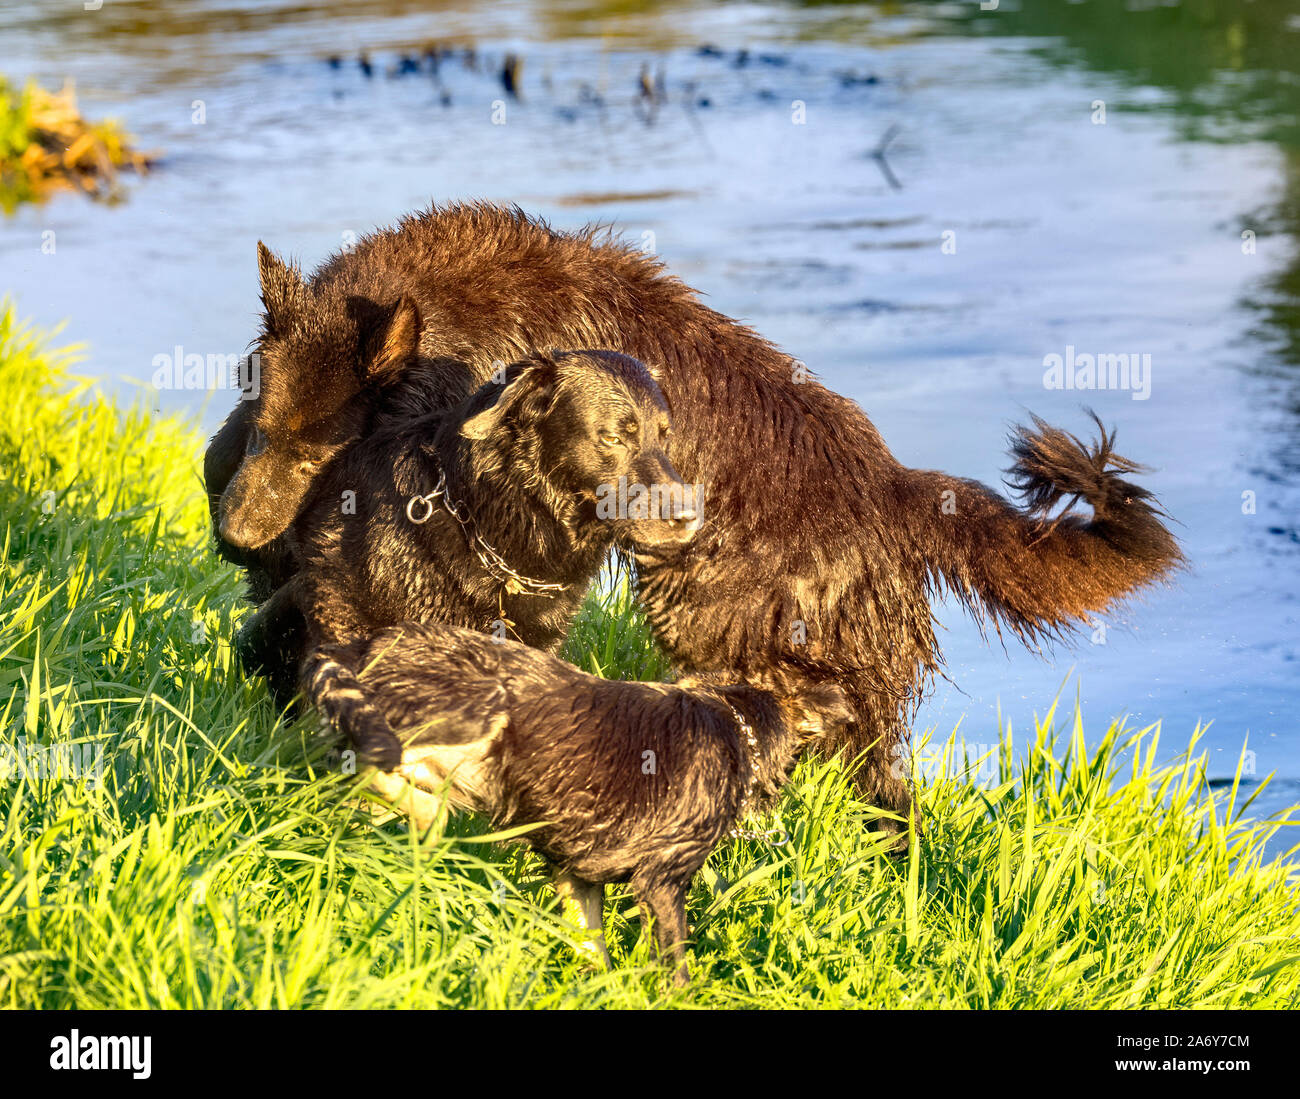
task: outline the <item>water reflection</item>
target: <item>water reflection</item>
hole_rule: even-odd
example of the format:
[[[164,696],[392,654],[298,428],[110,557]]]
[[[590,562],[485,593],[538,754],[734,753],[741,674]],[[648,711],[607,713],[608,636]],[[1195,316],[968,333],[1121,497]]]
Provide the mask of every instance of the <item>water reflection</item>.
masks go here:
[[[1149,480],[1181,523],[1194,573],[1109,624],[1108,642],[1037,657],[988,646],[955,609],[940,607],[950,677],[923,711],[921,723],[987,740],[998,706],[1022,731],[1074,668],[1089,721],[1163,719],[1170,749],[1210,718],[1213,773],[1229,773],[1247,735],[1265,772],[1299,779],[1300,433],[1300,287],[1299,30],[1282,0],[1128,11],[1119,1],[1035,0],[1021,11],[948,5],[425,4],[375,0],[168,4],[119,0],[95,12],[0,1],[0,29],[13,75],[76,76],[88,111],[121,114],[147,147],[165,147],[168,163],[111,212],[64,199],[0,222],[0,286],[17,289],[19,309],[91,343],[93,367],[107,377],[148,377],[158,352],[240,353],[253,331],[257,292],[252,245],[259,237],[314,264],[354,235],[438,196],[515,200],[567,227],[610,220],[708,294],[709,305],[752,322],[865,407],[903,461],[998,481],[1005,426],[1031,410],[1081,431],[1085,400],[1120,429],[1120,450],[1160,468]],[[1044,390],[1043,357],[1071,347],[1151,354],[1152,397]],[[432,72],[402,70],[430,41],[476,47]],[[500,79],[509,53],[524,59],[515,100]],[[641,89],[661,78],[668,100],[651,115]],[[161,395],[161,401],[200,410],[205,393]],[[57,232],[57,257],[39,252],[43,231]],[[230,401],[224,393],[204,413],[212,424]],[[1105,127],[1090,120],[1096,99],[1108,105]],[[1242,513],[1242,492],[1257,494],[1257,514]],[[505,125],[493,124],[494,101],[507,101]],[[1241,231],[1256,233],[1256,253],[1243,253]]]

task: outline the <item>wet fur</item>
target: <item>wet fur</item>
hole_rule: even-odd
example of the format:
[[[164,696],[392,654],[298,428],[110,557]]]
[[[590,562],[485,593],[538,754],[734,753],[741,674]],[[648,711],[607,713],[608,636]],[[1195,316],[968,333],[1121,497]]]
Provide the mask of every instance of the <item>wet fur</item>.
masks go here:
[[[325,294],[364,294],[382,303],[407,294],[419,304],[421,359],[452,355],[482,381],[496,360],[511,360],[535,346],[605,346],[650,362],[675,415],[675,461],[687,481],[706,484],[705,525],[687,552],[664,559],[640,558],[639,591],[656,636],[681,668],[735,679],[780,680],[789,686],[835,680],[848,690],[859,718],[835,746],[850,753],[870,750],[856,781],[863,796],[906,819],[912,810],[909,784],[898,756],[914,707],[941,663],[929,599],[947,587],[984,622],[1028,641],[1063,634],[1136,591],[1167,576],[1183,560],[1150,495],[1122,477],[1137,468],[1113,453],[1110,436],[1094,447],[1038,422],[1014,436],[1012,478],[1027,503],[1019,508],[980,483],[901,466],[859,406],[825,388],[791,358],[751,330],[708,308],[653,258],[600,232],[558,233],[517,210],[482,204],[433,208],[372,235],[325,264],[312,280]],[[1047,508],[1067,496],[1089,505],[1094,514],[1050,518]],[[956,513],[943,510],[950,491]]]
[[[834,687],[817,688],[800,698],[782,698],[746,685],[705,688],[602,680],[535,649],[444,626],[405,624],[333,652],[340,661],[359,669],[359,681],[404,743],[402,775],[422,790],[446,794],[453,804],[483,812],[501,827],[545,822],[525,836],[580,898],[604,883],[629,881],[652,919],[661,951],[675,961],[679,980],[685,980],[685,891],[715,845],[738,822],[752,776],[755,805],[776,796],[806,743],[852,718],[841,693]],[[752,755],[731,711],[733,705],[752,727],[758,746]]]
[[[297,646],[306,654],[298,671],[305,696],[351,740],[364,760],[385,768],[397,764],[400,748],[384,721],[367,703],[352,669],[319,647],[363,637],[400,622],[429,620],[509,634],[543,650],[559,646],[591,580],[618,539],[629,546],[690,537],[671,518],[601,517],[595,506],[596,488],[624,476],[642,483],[672,484],[678,478],[654,430],[667,425],[665,401],[642,364],[623,355],[598,352],[535,356],[509,368],[504,383],[490,384],[448,413],[435,407],[436,379],[424,390],[416,376],[379,411],[370,437],[352,447],[322,473],[287,539],[297,568],[242,634],[245,662],[271,669]],[[561,591],[511,593],[502,575],[487,568],[470,541],[477,533],[517,572],[532,580],[563,586]],[[598,444],[582,418],[613,415],[623,424],[639,420],[644,437],[635,451]],[[411,522],[407,502],[432,491],[444,471],[451,499],[472,525],[468,532],[440,501],[431,505],[426,523]]]

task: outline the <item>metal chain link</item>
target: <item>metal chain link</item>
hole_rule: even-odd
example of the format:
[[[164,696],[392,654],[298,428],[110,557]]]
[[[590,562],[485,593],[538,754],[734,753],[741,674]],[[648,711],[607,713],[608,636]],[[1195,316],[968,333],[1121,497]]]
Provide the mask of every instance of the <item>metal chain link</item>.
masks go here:
[[[443,469],[433,491],[424,495],[416,495],[407,500],[406,515],[411,524],[421,525],[431,519],[436,509],[436,502],[440,499],[444,508],[460,525],[471,547],[488,573],[504,584],[507,593],[514,595],[549,595],[566,590],[569,585],[538,580],[522,574],[510,567],[504,559],[477,531],[462,502],[453,500],[447,490],[446,473]],[[422,501],[427,509],[417,519],[416,508]]]

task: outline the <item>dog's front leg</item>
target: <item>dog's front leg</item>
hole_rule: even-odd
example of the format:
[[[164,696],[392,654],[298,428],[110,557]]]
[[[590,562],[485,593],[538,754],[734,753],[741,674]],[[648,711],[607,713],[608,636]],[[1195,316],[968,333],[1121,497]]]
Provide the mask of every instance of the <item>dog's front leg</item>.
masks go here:
[[[296,691],[296,670],[305,640],[305,621],[297,602],[297,579],[284,584],[244,622],[236,634],[235,651],[246,672],[264,675],[268,680],[277,703],[283,709]]]
[[[644,913],[649,916],[655,934],[660,957],[674,966],[673,983],[680,987],[689,983],[689,970],[687,962],[687,950],[688,932],[685,907],[685,888],[674,884],[633,878],[633,886]]]
[[[371,699],[351,664],[355,654],[345,645],[333,644],[313,647],[304,660],[300,675],[303,693],[331,723],[355,747],[358,760],[384,771],[393,771],[401,764],[402,746],[382,712]]]
[[[412,827],[421,832],[426,831],[437,822],[445,806],[445,800],[414,787],[399,774],[388,772],[378,772],[371,778],[370,788],[375,790],[396,809],[408,817]]]
[[[607,969],[612,966],[605,941],[603,930],[603,905],[604,885],[590,883],[567,872],[557,872],[554,881],[565,918],[590,935],[581,945],[580,952],[597,965]]]

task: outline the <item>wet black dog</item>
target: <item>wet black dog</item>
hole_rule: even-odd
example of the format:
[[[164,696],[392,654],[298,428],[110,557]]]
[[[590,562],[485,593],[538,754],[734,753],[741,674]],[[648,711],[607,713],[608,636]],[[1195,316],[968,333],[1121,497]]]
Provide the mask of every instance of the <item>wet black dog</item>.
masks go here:
[[[482,811],[501,827],[540,823],[525,839],[551,862],[561,896],[574,905],[580,925],[600,934],[603,883],[630,881],[653,924],[660,952],[675,963],[678,983],[687,980],[685,896],[690,883],[716,844],[751,809],[778,793],[805,744],[853,720],[846,698],[834,685],[811,686],[797,696],[780,698],[755,687],[652,684],[602,680],[535,649],[461,629],[405,624],[331,652],[336,659],[359,670],[360,683],[404,743],[400,772],[376,776],[376,786],[423,827],[435,821],[445,795],[452,805]],[[609,961],[599,937],[596,949]]]
[[[504,382],[489,384],[449,413],[439,409],[438,381],[407,386],[381,411],[370,435],[321,472],[309,502],[294,524],[288,542],[297,571],[254,616],[241,637],[241,654],[251,664],[274,664],[285,654],[306,650],[299,672],[305,695],[351,739],[362,759],[385,768],[397,765],[401,746],[356,686],[355,669],[321,653],[319,646],[354,640],[404,621],[436,621],[515,637],[542,650],[559,646],[593,577],[615,544],[637,553],[688,543],[699,523],[693,486],[684,485],[665,452],[670,429],[667,405],[645,367],[639,361],[611,352],[567,352],[533,357],[508,368]]]
[[[258,257],[264,315],[257,343],[257,399],[240,401],[205,453],[205,479],[219,551],[236,563],[251,566],[250,582],[255,600],[265,599],[257,570],[265,564],[257,550],[269,541],[266,530],[283,531],[303,506],[314,479],[328,461],[367,432],[373,407],[382,402],[388,387],[403,380],[415,363],[421,324],[418,310],[409,297],[396,296],[383,305],[350,288],[314,293],[295,268],[284,263],[259,242]],[[427,393],[436,379],[441,407],[449,408],[477,388],[466,367],[427,372],[420,382]]]

